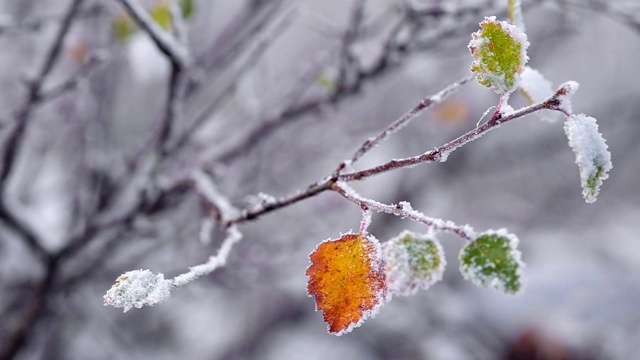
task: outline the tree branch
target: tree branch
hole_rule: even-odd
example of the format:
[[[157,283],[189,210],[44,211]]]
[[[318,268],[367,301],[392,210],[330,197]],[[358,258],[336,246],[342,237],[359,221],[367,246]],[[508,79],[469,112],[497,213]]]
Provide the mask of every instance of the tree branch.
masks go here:
[[[381,165],[367,169],[355,172],[340,175],[338,180],[347,181],[361,180],[368,177],[397,169],[416,165],[427,162],[433,162],[437,161],[442,162],[446,161],[449,155],[454,151],[460,147],[479,138],[486,133],[497,128],[502,124],[540,110],[547,109],[561,111],[563,110],[557,107],[558,96],[563,95],[558,93],[543,102],[531,105],[505,115],[498,113],[485,123],[449,142],[441,146],[417,156],[401,159],[395,159]]]
[[[406,202],[401,202],[395,205],[389,205],[365,198],[356,193],[356,191],[343,182],[338,182],[331,185],[331,190],[335,191],[347,199],[365,209],[373,210],[377,212],[382,212],[394,215],[399,217],[411,219],[418,222],[426,225],[435,230],[454,233],[459,236],[469,241],[475,238],[475,233],[469,225],[462,226],[457,225],[451,221],[445,221],[441,219],[433,218],[429,217],[422,213],[412,209],[410,203]]]
[[[66,14],[50,48],[45,56],[45,59],[34,79],[28,82],[26,101],[16,115],[15,118],[16,125],[7,138],[6,143],[2,150],[3,166],[0,172],[0,193],[4,191],[5,183],[12,170],[26,132],[29,118],[35,106],[41,99],[42,93],[42,87],[45,81],[53,67],[62,49],[63,42],[80,7],[82,0],[73,0]]]
[[[130,0],[117,0],[127,11],[141,28],[150,36],[161,52],[165,54],[170,60],[173,65],[183,69],[188,69],[192,63],[191,57],[186,47],[179,43],[176,39],[166,32],[155,22],[144,8]]]

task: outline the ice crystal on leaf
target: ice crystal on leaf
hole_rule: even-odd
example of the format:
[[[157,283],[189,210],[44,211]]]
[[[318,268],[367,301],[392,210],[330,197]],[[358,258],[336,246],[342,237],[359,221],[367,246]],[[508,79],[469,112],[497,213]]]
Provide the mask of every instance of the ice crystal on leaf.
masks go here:
[[[591,203],[596,201],[602,181],[608,178],[608,171],[612,168],[611,155],[608,150],[605,140],[599,132],[596,119],[582,114],[572,114],[565,123],[564,129],[569,141],[569,144],[576,156],[576,163],[579,167],[581,183],[583,191],[582,193],[586,202]]]
[[[383,245],[388,287],[390,293],[394,295],[411,295],[422,289],[426,289],[441,279],[446,263],[442,247],[438,241],[432,236],[418,235],[408,231],[404,231],[398,236],[387,242]]]
[[[373,236],[351,233],[334,240],[328,240],[319,244],[309,256],[311,263],[305,274],[309,277],[307,288],[309,295],[315,297],[316,309],[322,311],[330,333],[340,335],[350,332],[353,328],[360,326],[365,319],[375,314],[379,308],[387,299],[387,289],[381,245]]]
[[[116,283],[107,292],[103,297],[105,306],[110,305],[119,308],[124,308],[125,313],[133,307],[140,308],[146,305],[152,306],[169,298],[170,294],[171,284],[170,280],[165,280],[163,274],[155,274],[148,270],[134,270],[126,273],[117,278]]]
[[[472,64],[471,71],[476,73],[476,79],[483,86],[491,87],[500,95],[507,95],[516,89],[520,80],[520,76],[528,59],[526,52],[529,43],[525,34],[515,26],[503,21],[498,21],[493,17],[487,17],[480,23],[481,29],[472,34],[472,39],[468,46],[475,60]]]
[[[503,292],[515,294],[522,290],[522,274],[524,265],[521,261],[521,254],[516,248],[519,242],[515,235],[509,233],[504,229],[496,231],[487,231],[465,246],[460,252],[460,270],[465,278],[478,286],[491,287]]]

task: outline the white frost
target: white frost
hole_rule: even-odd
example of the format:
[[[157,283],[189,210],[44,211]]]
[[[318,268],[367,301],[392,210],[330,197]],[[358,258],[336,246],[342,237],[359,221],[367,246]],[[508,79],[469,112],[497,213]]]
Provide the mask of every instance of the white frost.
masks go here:
[[[140,308],[146,305],[151,306],[170,298],[171,280],[165,280],[163,274],[155,274],[148,270],[141,270],[128,271],[116,279],[116,283],[107,292],[103,297],[105,306],[110,305],[119,308],[124,308],[125,313],[133,307]]]
[[[523,72],[521,75],[520,89],[525,97],[533,104],[542,102],[554,95],[553,84],[548,80],[538,71],[526,65]],[[540,113],[540,118],[544,121],[551,122],[555,122],[562,116],[556,112],[542,111]]]
[[[548,80],[538,71],[526,65],[523,72],[521,75],[521,81],[520,86],[521,88],[532,103],[536,103],[541,102],[550,97],[554,94],[552,83]]]
[[[586,202],[591,203],[595,202],[601,185],[603,181],[608,178],[608,172],[612,168],[611,155],[608,150],[605,140],[599,132],[595,118],[581,114],[572,114],[565,123],[564,129],[569,141],[569,144],[576,156],[576,163],[579,167],[581,183],[583,190],[583,196]]]
[[[211,273],[217,269],[224,266],[231,251],[234,245],[242,239],[242,235],[234,224],[227,231],[227,236],[224,240],[218,252],[215,256],[211,256],[206,263],[190,267],[188,272],[175,277],[174,279],[170,280],[171,284],[176,287],[184,286],[200,277]]]
[[[420,235],[405,231],[396,237],[390,240],[383,245],[386,264],[387,285],[389,293],[393,295],[401,295],[406,296],[415,294],[419,289],[427,289],[434,284],[442,279],[446,262],[443,249],[441,245],[433,235]],[[414,245],[413,249],[410,249],[401,241],[407,237],[412,237]],[[432,269],[424,269],[424,262],[431,264],[437,261],[439,265]],[[435,255],[431,252],[431,244],[435,247]],[[416,251],[420,251],[420,254],[415,254]],[[434,255],[438,259],[433,259]]]
[[[568,116],[573,113],[571,99],[579,87],[579,83],[572,81],[568,81],[568,82],[561,84],[556,93],[556,99],[560,102],[557,108],[563,112]]]

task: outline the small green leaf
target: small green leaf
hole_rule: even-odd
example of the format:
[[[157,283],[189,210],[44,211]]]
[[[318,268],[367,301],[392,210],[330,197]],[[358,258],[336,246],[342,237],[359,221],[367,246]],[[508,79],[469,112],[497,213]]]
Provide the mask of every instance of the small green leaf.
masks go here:
[[[154,20],[162,29],[166,30],[170,30],[172,25],[172,17],[171,12],[169,6],[165,3],[159,3],[152,8],[150,12],[151,16]]]
[[[180,0],[180,6],[183,19],[187,19],[191,17],[194,13],[194,4],[193,0]]]
[[[384,244],[384,256],[386,264],[386,272],[389,291],[393,294],[402,295],[412,295],[420,289],[426,289],[441,279],[446,263],[442,247],[438,241],[432,236],[418,235],[408,231],[404,232]]]
[[[495,231],[487,231],[463,248],[460,254],[460,270],[464,277],[478,286],[491,287],[506,293],[515,294],[522,290],[522,273],[524,266],[520,259],[522,254],[516,249],[518,242],[517,236],[508,233],[505,229]]]
[[[127,40],[134,33],[136,29],[135,23],[133,21],[126,13],[122,13],[114,18],[112,22],[112,32],[116,39],[123,41]]]
[[[572,114],[565,123],[564,129],[569,141],[569,144],[576,156],[576,163],[579,167],[581,183],[583,191],[582,193],[586,202],[591,203],[596,201],[601,186],[604,180],[608,178],[608,171],[612,168],[611,157],[605,140],[598,130],[598,126],[594,118],[581,114]]]
[[[522,72],[528,59],[526,52],[529,43],[525,34],[515,26],[503,21],[498,21],[493,17],[488,17],[480,23],[481,29],[473,34],[469,46],[472,55],[475,59],[471,67],[471,71],[476,73],[476,79],[481,85],[493,88],[499,95],[505,95],[514,91],[517,87],[520,80],[519,76]]]

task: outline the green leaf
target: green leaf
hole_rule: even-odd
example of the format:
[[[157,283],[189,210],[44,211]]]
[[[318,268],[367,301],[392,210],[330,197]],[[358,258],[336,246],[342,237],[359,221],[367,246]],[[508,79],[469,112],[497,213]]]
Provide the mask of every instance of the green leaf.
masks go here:
[[[185,20],[191,17],[194,13],[195,7],[194,9],[194,4],[193,0],[180,0],[180,5],[182,16]]]
[[[122,13],[114,18],[112,22],[112,33],[118,40],[123,41],[127,40],[135,32],[136,28],[134,21],[125,13]]]
[[[522,290],[522,274],[524,266],[520,259],[522,254],[517,250],[518,240],[516,236],[508,233],[505,229],[495,231],[487,231],[465,246],[460,252],[460,271],[466,279],[480,286],[491,287],[503,292],[514,294]]]
[[[421,289],[426,289],[441,279],[446,263],[442,247],[438,241],[432,236],[419,235],[405,230],[399,235],[384,244],[384,256],[386,264],[386,271],[389,293],[400,295],[411,295]]]
[[[583,196],[586,202],[591,203],[596,201],[601,186],[604,180],[608,178],[608,171],[612,168],[611,157],[605,140],[598,130],[598,126],[595,118],[580,114],[572,114],[565,123],[564,129],[569,141],[569,144],[576,156],[576,163],[579,168]]]
[[[509,94],[517,88],[521,74],[528,59],[526,52],[529,43],[525,34],[515,26],[503,21],[498,21],[493,17],[486,17],[484,21],[480,23],[481,29],[473,34],[469,46],[472,55],[475,59],[471,67],[471,71],[476,73],[476,79],[481,85],[489,87],[501,95]]]
[[[159,3],[152,8],[150,12],[151,16],[154,20],[162,29],[166,30],[170,30],[172,25],[172,17],[171,12],[169,6],[165,3]]]

